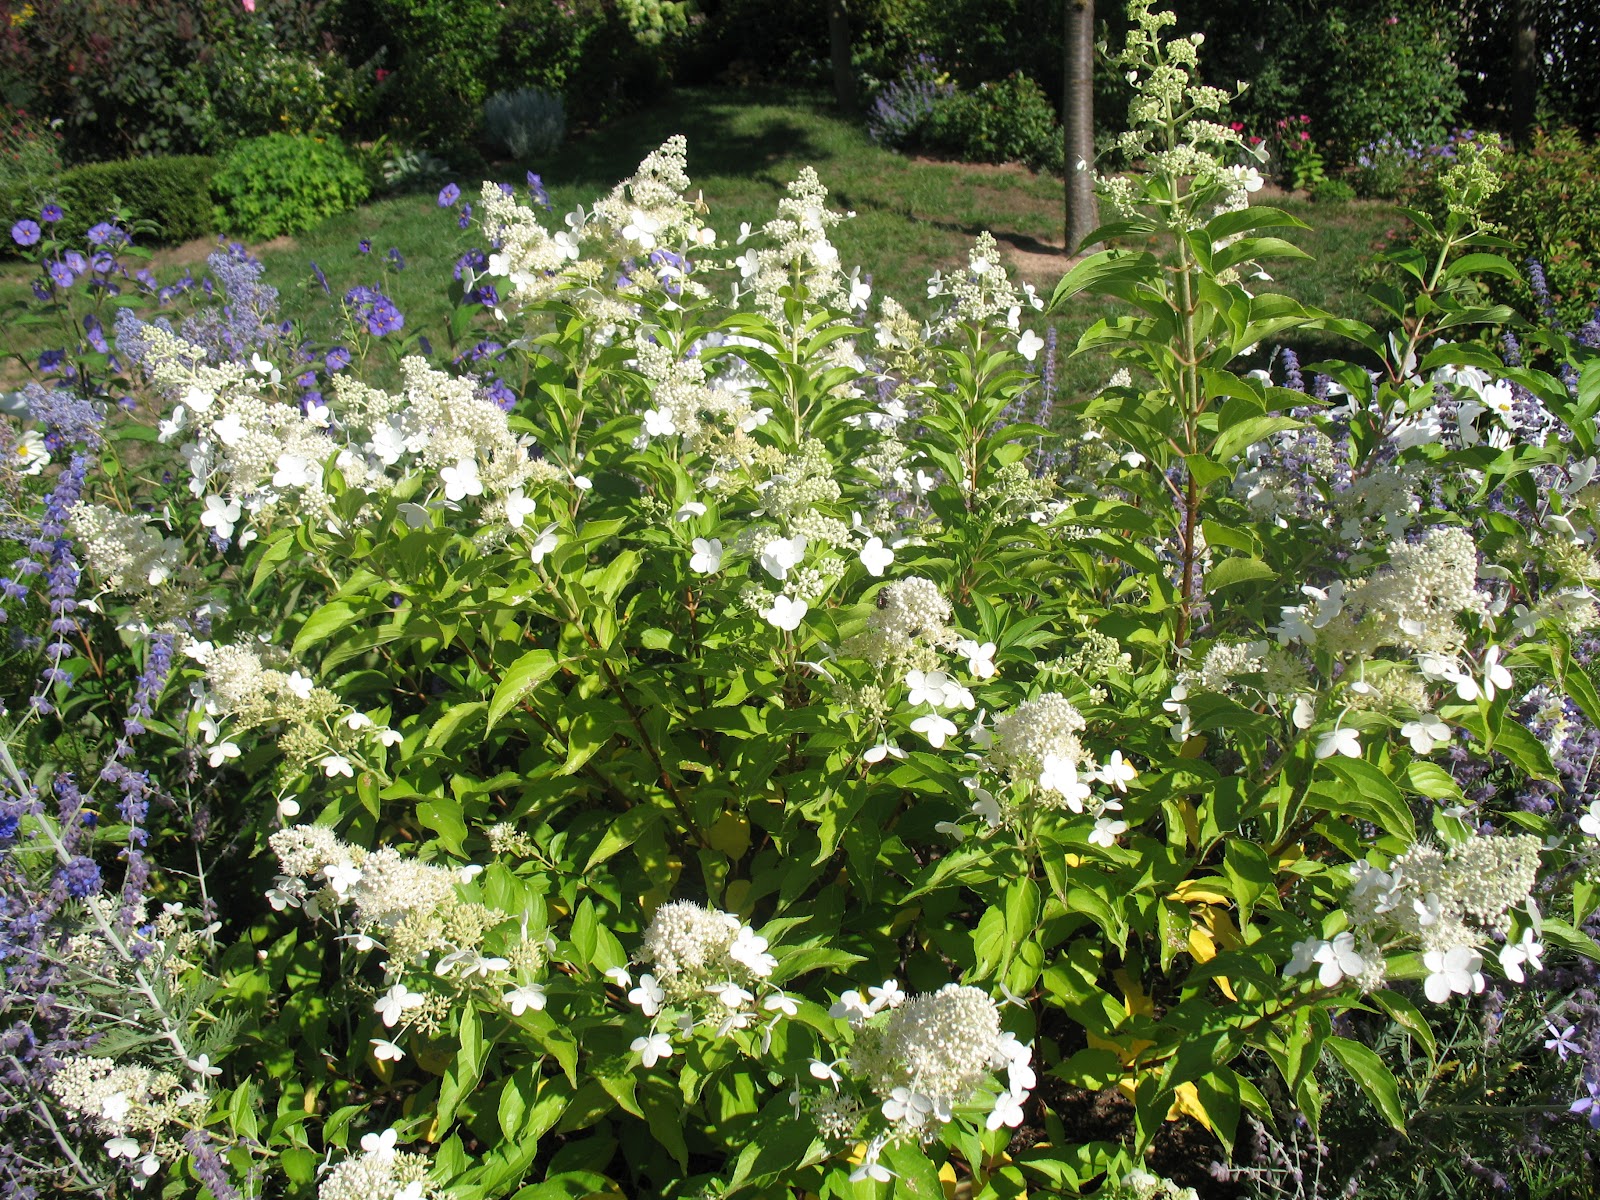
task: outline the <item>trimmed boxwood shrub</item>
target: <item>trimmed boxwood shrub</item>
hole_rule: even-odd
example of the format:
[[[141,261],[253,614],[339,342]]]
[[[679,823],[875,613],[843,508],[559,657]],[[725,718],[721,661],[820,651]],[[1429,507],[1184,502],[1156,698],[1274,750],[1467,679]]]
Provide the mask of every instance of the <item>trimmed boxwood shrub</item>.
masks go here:
[[[44,196],[34,188],[20,184],[0,195],[6,227],[20,217],[37,217],[41,200],[54,199],[66,213],[61,233],[70,240],[80,240],[86,230],[119,209],[132,220],[152,222],[156,230],[141,235],[141,243],[173,244],[209,234],[213,229],[211,182],[217,163],[208,156],[160,156],[89,164],[64,171],[51,184]]]
[[[345,146],[336,139],[284,134],[274,134],[240,142],[222,163],[211,182],[217,203],[216,222],[224,232],[258,240],[303,232],[333,215],[353,209],[367,198],[371,187],[366,171]]]

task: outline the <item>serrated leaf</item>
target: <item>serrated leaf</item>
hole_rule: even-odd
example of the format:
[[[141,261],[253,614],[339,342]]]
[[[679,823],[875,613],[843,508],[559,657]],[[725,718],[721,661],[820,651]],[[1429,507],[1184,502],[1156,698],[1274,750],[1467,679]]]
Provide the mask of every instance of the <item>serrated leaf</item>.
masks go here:
[[[1323,1043],[1356,1082],[1391,1126],[1401,1133],[1405,1132],[1404,1116],[1400,1104],[1398,1083],[1393,1074],[1374,1050],[1358,1042],[1338,1036],[1329,1036]]]
[[[1239,584],[1272,580],[1278,577],[1276,571],[1259,559],[1239,556],[1224,559],[1213,567],[1205,576],[1204,587],[1208,595]]]
[[[489,705],[485,731],[486,735],[510,709],[519,704],[528,694],[553,675],[562,663],[550,650],[536,649],[524,654],[516,660],[500,679]]]

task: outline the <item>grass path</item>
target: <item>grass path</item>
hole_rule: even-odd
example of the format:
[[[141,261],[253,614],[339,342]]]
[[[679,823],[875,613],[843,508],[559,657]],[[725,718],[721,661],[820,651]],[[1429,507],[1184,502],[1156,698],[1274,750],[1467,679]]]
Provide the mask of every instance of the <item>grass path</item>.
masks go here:
[[[1068,263],[1061,249],[1061,181],[1014,166],[998,167],[907,159],[871,144],[860,127],[832,115],[823,97],[810,93],[681,90],[664,102],[571,142],[548,162],[527,165],[541,173],[558,215],[595,198],[631,172],[641,158],[675,132],[688,138],[690,176],[704,197],[714,228],[729,236],[745,221],[757,226],[771,217],[785,185],[805,165],[814,165],[838,207],[856,212],[833,237],[847,266],[862,264],[878,292],[895,296],[916,312],[925,305],[924,280],[934,271],[965,263],[967,247],[981,230],[990,229],[1011,257],[1017,274],[1049,294]],[[309,271],[313,259],[323,268],[336,295],[356,284],[377,282],[386,251],[397,247],[408,266],[383,282],[406,316],[406,330],[440,331],[450,307],[445,291],[456,256],[476,242],[475,231],[462,232],[429,192],[389,198],[330,220],[307,234],[259,247],[269,282],[280,289],[285,315],[300,321],[313,339],[328,328],[327,301]],[[1390,207],[1366,202],[1328,208],[1277,196],[1272,201],[1317,228],[1293,236],[1315,261],[1279,264],[1277,289],[1344,315],[1360,315],[1358,282],[1362,267],[1397,219]],[[209,244],[195,243],[157,253],[155,268],[165,282],[189,263],[199,269]],[[1106,308],[1085,299],[1057,321],[1066,347]],[[0,272],[0,309],[26,295],[26,275],[15,264]],[[1069,393],[1099,383],[1104,364],[1075,363],[1062,373]],[[500,163],[497,176],[521,183],[526,167]],[[30,350],[22,330],[5,336],[6,349]],[[475,179],[457,178],[468,198],[477,191]],[[357,251],[363,237],[373,243],[370,257]]]

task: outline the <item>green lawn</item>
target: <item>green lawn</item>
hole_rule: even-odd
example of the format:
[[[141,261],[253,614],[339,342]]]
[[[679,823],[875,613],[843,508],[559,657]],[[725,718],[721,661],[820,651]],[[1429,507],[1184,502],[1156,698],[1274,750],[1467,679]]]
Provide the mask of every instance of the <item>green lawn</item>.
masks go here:
[[[725,235],[769,219],[785,185],[804,164],[815,166],[839,207],[856,212],[834,235],[846,265],[862,264],[880,294],[892,294],[917,312],[925,307],[924,279],[935,270],[962,263],[973,237],[986,228],[1018,256],[1018,274],[1048,293],[1066,267],[1061,255],[1062,183],[1023,169],[911,160],[874,146],[859,126],[834,116],[823,98],[809,93],[743,93],[683,90],[658,105],[575,140],[549,162],[501,165],[496,175],[520,184],[528,167],[541,172],[558,215],[605,192],[672,133],[687,135],[691,178],[704,195],[712,224]],[[449,308],[445,290],[455,258],[475,241],[475,231],[460,231],[430,192],[387,199],[331,220],[310,233],[259,248],[270,282],[280,289],[286,315],[301,321],[312,338],[330,330],[327,302],[308,267],[313,259],[323,268],[336,295],[357,283],[376,282],[384,253],[397,246],[408,266],[383,284],[406,315],[406,329],[438,336]],[[1396,218],[1388,206],[1362,203],[1326,208],[1282,197],[1275,202],[1318,228],[1294,236],[1315,261],[1278,264],[1279,289],[1345,315],[1359,315],[1358,273]],[[1057,321],[1066,346],[1105,308],[1085,298]],[[1070,395],[1102,381],[1104,363],[1069,364],[1061,378]],[[160,252],[156,268],[165,281],[187,260],[199,266],[205,247]],[[26,296],[26,276],[14,265],[0,274],[0,306]],[[463,175],[457,179],[469,199],[479,181]],[[371,257],[356,250],[363,236],[372,239]],[[33,349],[12,335],[7,349]]]

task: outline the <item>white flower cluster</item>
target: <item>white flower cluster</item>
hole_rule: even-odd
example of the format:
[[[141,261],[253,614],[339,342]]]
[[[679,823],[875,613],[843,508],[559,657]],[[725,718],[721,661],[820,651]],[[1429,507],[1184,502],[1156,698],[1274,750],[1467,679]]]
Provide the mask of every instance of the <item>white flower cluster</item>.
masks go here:
[[[687,143],[683,135],[674,135],[642,161],[632,177],[616,185],[608,196],[594,203],[591,225],[584,230],[585,236],[611,235],[621,240],[625,254],[642,256],[659,247],[706,245],[715,239],[709,230],[703,229],[696,218],[695,205],[683,196],[691,183],[686,169]]]
[[[1052,691],[1023,702],[995,718],[991,729],[975,733],[972,740],[986,747],[985,768],[1024,789],[1035,807],[1050,810],[1068,810],[1075,814],[1086,813],[1096,821],[1087,841],[1096,846],[1111,847],[1129,826],[1114,816],[1123,806],[1115,797],[1095,796],[1091,784],[1101,783],[1121,794],[1139,773],[1117,750],[1099,765],[1077,736],[1086,728],[1085,718],[1064,695]],[[975,798],[971,810],[993,830],[1003,824],[1010,808],[975,779],[966,781]],[[962,829],[942,822],[939,829],[961,836]]]
[[[1046,343],[1035,331],[1021,331],[1020,321],[1024,306],[1034,310],[1043,310],[1044,302],[1032,285],[1025,283],[1020,290],[1012,284],[1000,256],[999,247],[992,234],[986,231],[979,234],[970,250],[967,270],[946,275],[937,273],[928,280],[927,296],[931,300],[944,298],[949,304],[930,332],[934,337],[946,332],[955,324],[989,325],[1003,315],[1008,331],[1018,335],[1017,350],[1032,362]]]
[[[1477,549],[1468,533],[1457,527],[1441,527],[1430,530],[1419,542],[1392,544],[1386,567],[1352,585],[1335,584],[1312,593],[1315,603],[1284,608],[1276,632],[1280,644],[1300,643],[1342,655],[1367,655],[1386,645],[1431,655],[1454,655],[1465,639],[1462,615],[1481,615],[1488,611],[1489,595],[1478,587]]]
[[[1129,130],[1119,135],[1118,148],[1131,159],[1143,159],[1152,173],[1188,180],[1188,191],[1217,213],[1245,207],[1249,193],[1263,186],[1259,171],[1230,163],[1228,159],[1244,154],[1264,155],[1245,148],[1240,134],[1222,122],[1232,96],[1220,89],[1195,83],[1201,34],[1163,41],[1159,32],[1177,20],[1171,11],[1151,12],[1151,0],[1132,0],[1129,6],[1130,26],[1123,51],[1112,60],[1136,92],[1129,106]],[[1125,176],[1097,177],[1097,185],[1123,214],[1138,215],[1140,198],[1136,184]],[[1187,195],[1161,201],[1172,217],[1195,229],[1211,212],[1194,212]]]
[[[1317,968],[1318,983],[1329,988],[1349,978],[1365,991],[1382,985],[1385,965],[1378,935],[1389,934],[1389,941],[1420,946],[1427,971],[1424,988],[1429,999],[1440,1004],[1454,994],[1480,993],[1485,987],[1480,946],[1509,934],[1512,909],[1527,906],[1533,919],[1518,942],[1506,941],[1498,955],[1503,972],[1516,983],[1525,980],[1524,967],[1542,970],[1543,945],[1538,941],[1536,912],[1530,899],[1539,863],[1540,841],[1533,835],[1487,836],[1474,834],[1446,850],[1419,843],[1384,870],[1364,860],[1351,866],[1354,883],[1346,901],[1352,927],[1329,940],[1314,937],[1297,942],[1283,974],[1291,978]]]
[[[893,663],[915,665],[921,660],[919,654],[929,646],[952,647],[958,637],[948,623],[953,611],[949,601],[932,581],[919,577],[912,577],[887,584],[877,593],[876,608],[868,617],[866,630],[847,641],[841,651],[880,667]]]
[[[387,439],[375,455],[385,468],[409,451],[419,466],[440,473],[446,500],[452,503],[480,495],[503,496],[534,481],[549,481],[551,470],[534,459],[532,438],[511,433],[506,413],[479,392],[473,381],[433,369],[419,356],[402,360],[405,405],[386,425],[373,431],[374,445],[380,437]],[[387,455],[398,450],[393,460]]]
[[[855,990],[845,991],[830,1010],[830,1016],[847,1020],[855,1035],[846,1060],[834,1063],[813,1062],[811,1076],[831,1084],[837,1096],[846,1078],[837,1068],[847,1064],[850,1078],[868,1089],[884,1127],[870,1142],[854,1179],[881,1178],[874,1170],[884,1145],[901,1138],[928,1140],[937,1136],[937,1127],[953,1119],[956,1107],[973,1101],[1001,1074],[1006,1080],[994,1098],[987,1119],[988,1129],[1019,1126],[1024,1116],[1022,1106],[1037,1081],[1031,1062],[1033,1049],[1001,1029],[999,1009],[987,993],[970,986],[948,984],[936,992],[907,995],[893,979],[868,990],[868,999]],[[853,1140],[856,1121],[840,1122],[841,1114],[858,1117],[868,1111],[851,1097],[849,1104],[810,1104],[826,1135]]]
[[[181,540],[164,534],[144,516],[120,512],[102,505],[84,502],[75,506],[71,513],[71,529],[81,544],[88,569],[109,592],[137,595],[146,593],[165,584],[177,574],[184,548]]]
[[[1135,1168],[1124,1177],[1120,1185],[1111,1195],[1118,1200],[1198,1200],[1198,1193],[1193,1187],[1181,1187],[1169,1180],[1143,1168]]]
[[[332,500],[323,487],[323,462],[338,454],[340,468],[358,472],[360,466],[330,437],[330,420],[325,409],[314,415],[303,411],[298,403],[277,399],[279,372],[258,357],[250,367],[232,361],[216,367],[207,366],[203,349],[152,323],[139,330],[146,345],[145,369],[155,385],[177,401],[160,423],[159,438],[164,443],[188,435],[179,448],[190,472],[189,490],[196,498],[207,497],[207,525],[220,540],[228,541],[243,513],[259,514],[292,495],[306,512],[325,517]]]
[[[763,226],[761,233],[776,244],[766,249],[749,249],[734,262],[740,273],[739,289],[750,291],[756,307],[777,323],[785,323],[784,292],[803,282],[812,305],[854,309],[865,305],[871,290],[855,276],[847,277],[841,269],[838,251],[828,239],[828,231],[846,217],[827,208],[827,191],[812,167],[805,167],[787,187],[786,196],[779,201],[777,217]]]
[[[652,1032],[635,1040],[632,1047],[647,1068],[674,1053],[670,1035],[654,1025],[667,1008],[678,1010],[672,1028],[685,1035],[701,1023],[714,1027],[718,1037],[749,1028],[768,1013],[773,1023],[798,1011],[797,1001],[765,982],[778,965],[766,939],[733,914],[685,901],[672,901],[658,908],[645,932],[639,954],[652,970],[639,976],[637,982],[621,967],[606,973],[627,994],[627,1000],[653,1021]]]
[[[450,1002],[438,989],[460,994],[470,988],[506,989],[499,996],[514,1017],[545,1007],[544,987],[533,979],[546,960],[547,943],[529,937],[525,921],[520,937],[500,955],[486,952],[486,935],[507,920],[505,913],[462,898],[457,889],[482,870],[474,865],[455,871],[405,857],[392,845],[371,851],[346,843],[325,826],[299,825],[277,832],[268,839],[282,869],[266,896],[273,909],[300,908],[313,918],[324,916],[342,923],[346,909],[355,932],[346,936],[359,952],[379,948],[387,955],[384,967],[390,986],[373,1007],[391,1034],[371,1040],[377,1058],[397,1061],[405,1056],[396,1039],[412,1026],[430,1034]],[[413,991],[399,977],[410,971],[425,971],[430,991]]]
[[[75,1056],[66,1058],[50,1079],[47,1087],[62,1107],[77,1121],[106,1139],[104,1150],[110,1158],[124,1162],[132,1173],[134,1185],[140,1189],[164,1162],[178,1158],[182,1152],[181,1145],[168,1136],[169,1125],[192,1123],[209,1102],[204,1092],[184,1087],[177,1076],[138,1065],[120,1065],[106,1057]],[[208,1060],[197,1060],[205,1072],[215,1073]]]
[[[188,639],[183,649],[205,668],[205,679],[190,686],[198,729],[208,747],[209,766],[219,768],[242,754],[236,739],[251,730],[269,726],[281,726],[275,737],[289,770],[298,771],[316,765],[327,777],[352,776],[363,751],[394,745],[402,735],[343,705],[335,693],[318,685],[301,670],[268,666],[263,657],[274,652],[260,643],[242,642],[220,645]],[[279,811],[286,817],[299,814],[298,801],[282,800]]]
[[[523,205],[493,182],[483,182],[480,198],[483,233],[499,247],[489,258],[487,274],[508,280],[511,286],[502,301],[525,305],[546,298],[568,283],[561,270],[580,253],[576,230],[551,235],[541,224],[532,210]]]
[[[393,1149],[396,1139],[393,1129],[381,1135],[369,1134],[362,1137],[363,1153],[334,1165],[323,1178],[318,1188],[318,1200],[436,1200],[442,1194],[428,1182],[429,1162],[421,1155]]]

